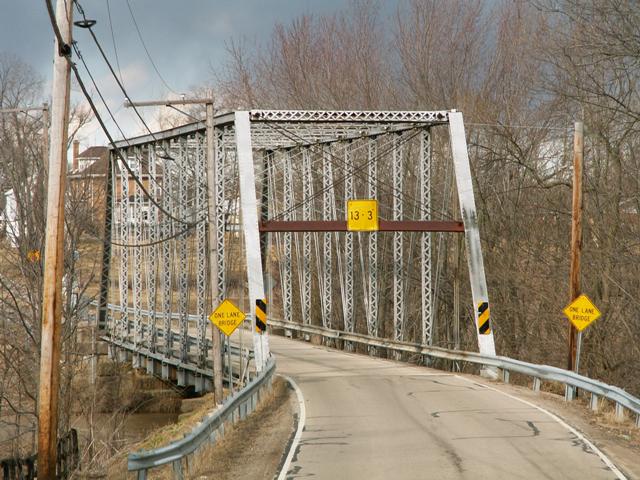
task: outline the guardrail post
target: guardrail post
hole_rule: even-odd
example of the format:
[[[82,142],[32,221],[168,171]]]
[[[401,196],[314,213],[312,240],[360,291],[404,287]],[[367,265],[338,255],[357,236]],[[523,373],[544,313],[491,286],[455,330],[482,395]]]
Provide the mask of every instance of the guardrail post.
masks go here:
[[[590,404],[590,409],[595,412],[596,411],[598,410],[598,401],[599,399],[597,394],[593,393],[591,393]]]
[[[635,423],[636,427],[640,428],[640,414],[636,414],[636,421]]]
[[[139,470],[137,476],[137,480],[147,480],[147,469],[141,469],[143,470]]]
[[[565,384],[565,401],[569,402],[574,400],[575,396],[575,389],[572,385]]]
[[[173,462],[173,478],[176,480],[184,480],[183,468],[182,463],[182,459],[178,459]]]
[[[615,416],[617,421],[623,421],[624,419],[624,410],[623,406],[616,402],[615,411]]]
[[[540,378],[536,377],[534,377],[533,380],[533,390],[535,393],[539,393],[541,386],[541,382]]]
[[[502,374],[503,372],[503,382],[505,383],[509,383],[510,378],[510,374],[509,370],[503,369]]]

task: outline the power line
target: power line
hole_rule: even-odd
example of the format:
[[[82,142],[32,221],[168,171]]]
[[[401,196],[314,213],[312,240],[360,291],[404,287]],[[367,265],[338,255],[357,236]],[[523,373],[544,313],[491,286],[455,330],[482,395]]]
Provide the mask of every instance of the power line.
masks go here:
[[[152,203],[165,215],[169,218],[177,222],[188,225],[194,224],[196,222],[187,222],[177,218],[170,213],[160,205],[156,199],[151,196],[141,180],[131,168],[119,149],[116,145],[110,133],[106,127],[94,103],[83,82],[75,64],[69,59],[69,62],[73,71],[77,81],[95,116],[103,130],[109,142],[124,166],[128,173],[150,201]]]
[[[115,125],[125,140],[129,143],[128,139],[119,125],[100,90],[83,57],[78,47],[76,42],[74,42],[73,47],[78,57],[82,62],[98,94]],[[98,113],[94,109],[94,113],[103,130],[108,137],[117,154],[125,164],[125,168],[131,173],[131,169],[118,148],[114,144],[112,139],[108,133],[104,124]],[[152,203],[157,206],[160,210],[171,218],[181,222],[182,223],[189,223],[177,219],[169,214],[167,211],[160,207],[157,201],[151,197],[151,196],[143,186],[142,190]],[[163,191],[166,194],[164,187],[158,183],[155,178],[151,178]],[[135,181],[140,186],[142,182]],[[91,105],[92,101],[88,98],[87,98]],[[78,82],[81,83],[81,81],[78,77]],[[76,3],[77,7],[82,8]],[[83,11],[79,10],[84,15]],[[112,72],[115,77],[115,72]],[[134,179],[137,178],[134,174]]]
[[[88,23],[84,10],[77,0],[74,0],[79,13],[83,16],[84,21],[89,24],[85,27],[89,30],[93,40],[101,54],[101,55],[113,77],[128,103],[130,104],[139,120],[155,142],[157,142],[157,138],[139,111],[126,90],[124,86],[116,74],[113,67],[92,28],[92,25]],[[160,158],[171,160],[175,160],[164,147],[161,147],[164,151]]]
[[[160,73],[146,45],[135,17],[129,0],[126,1],[128,8],[139,38],[148,58],[159,78],[168,90],[178,95],[178,93],[169,86],[163,77]]]
[[[185,111],[182,110],[174,106],[169,104],[168,107],[173,109],[182,114],[196,121],[201,121],[201,119],[194,116]]]
[[[123,82],[119,59],[116,42],[114,32],[111,14],[110,5],[110,1],[106,0],[106,3],[110,28],[113,45],[118,71],[120,77],[120,81]]]
[[[117,246],[128,248],[142,248],[146,247],[153,246],[172,240],[181,236],[187,233],[195,227],[196,225],[205,220],[200,220],[196,222],[189,225],[185,228],[180,231],[175,233],[168,237],[165,237],[155,241],[146,243],[130,244],[120,243],[115,241],[111,241],[111,244]]]
[[[100,98],[111,118],[117,128],[122,136],[126,137],[123,131],[117,122],[113,113],[109,107],[105,99],[97,85],[95,80],[88,67],[75,41],[72,45],[75,52],[77,56],[81,61],[87,73],[88,74],[96,92]]]
[[[190,225],[195,222],[186,222],[175,217],[167,211],[151,196],[141,180],[133,171],[119,149],[116,145],[102,118],[99,113],[95,104],[91,96],[87,90],[75,64],[70,58],[71,52],[71,47],[64,42],[57,24],[57,21],[51,4],[51,0],[45,0],[49,16],[50,22],[59,45],[60,54],[65,57],[74,73],[77,81],[94,114],[107,138],[109,142],[130,175],[153,204],[164,214],[169,218],[180,223]],[[76,5],[81,8],[77,2]]]
[[[132,101],[122,83],[116,74],[105,52],[97,38],[90,24],[87,28],[90,33],[102,57],[108,67],[118,86],[127,100],[132,104]],[[138,110],[134,107],[133,107],[136,114],[143,124],[146,129],[152,136],[156,140],[150,128]],[[87,20],[84,10],[78,1],[76,0],[75,3],[78,10],[86,22]]]
[[[85,28],[88,29],[102,57],[118,86],[129,103],[133,103],[129,95],[124,86],[116,74],[104,50],[98,40],[92,28],[93,24],[89,21],[88,21],[83,8],[77,0],[75,0],[75,4],[78,11],[82,16],[84,20]],[[156,142],[157,142],[155,135],[148,125],[135,105],[131,106],[145,128]],[[159,157],[164,159],[175,160],[164,147],[161,147],[164,152],[162,155],[158,155]],[[129,142],[125,134],[123,133],[114,117],[112,115],[112,120],[120,131],[124,139],[128,144]],[[166,194],[166,191],[163,185],[159,184],[153,177],[151,180],[158,185],[161,190]],[[98,87],[94,83],[95,88],[99,91]],[[120,152],[117,153],[121,156]]]

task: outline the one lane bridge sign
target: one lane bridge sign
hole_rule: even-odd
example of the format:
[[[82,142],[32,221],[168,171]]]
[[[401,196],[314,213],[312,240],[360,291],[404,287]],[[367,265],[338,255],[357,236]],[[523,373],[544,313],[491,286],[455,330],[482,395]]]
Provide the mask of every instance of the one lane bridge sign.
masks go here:
[[[568,318],[578,331],[582,331],[601,316],[601,313],[593,303],[586,295],[583,294],[578,297],[563,310],[564,315]]]
[[[209,317],[210,321],[220,329],[225,335],[230,336],[235,330],[245,319],[246,315],[240,310],[229,300],[225,299]]]

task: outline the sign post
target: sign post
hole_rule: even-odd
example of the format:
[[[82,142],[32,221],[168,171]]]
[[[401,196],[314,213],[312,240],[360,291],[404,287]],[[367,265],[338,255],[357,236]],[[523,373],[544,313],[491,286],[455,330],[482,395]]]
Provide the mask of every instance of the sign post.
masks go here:
[[[582,244],[582,221],[583,199],[582,183],[583,175],[583,122],[575,122],[574,138],[573,179],[572,214],[571,239],[570,289],[570,299],[572,302],[578,298],[581,292],[580,281],[580,267]],[[581,333],[576,329],[572,323],[569,327],[569,340],[568,369],[577,372],[577,361],[579,346],[581,339]]]
[[[227,336],[228,354],[228,364],[229,386],[232,395],[234,390],[234,385],[231,354],[231,346],[230,337],[237,327],[242,324],[246,317],[247,316],[230,301],[226,298],[209,317],[210,321]]]

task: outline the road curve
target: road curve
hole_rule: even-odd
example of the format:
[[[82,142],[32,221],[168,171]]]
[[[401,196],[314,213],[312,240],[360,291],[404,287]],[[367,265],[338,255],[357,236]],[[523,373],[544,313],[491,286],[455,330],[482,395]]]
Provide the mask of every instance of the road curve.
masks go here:
[[[579,434],[541,410],[474,381],[445,372],[331,350],[301,342],[270,336],[271,349],[276,357],[278,372],[292,377],[303,392],[306,409],[306,424],[286,477],[290,479],[555,479],[609,479],[624,478],[584,441]]]

